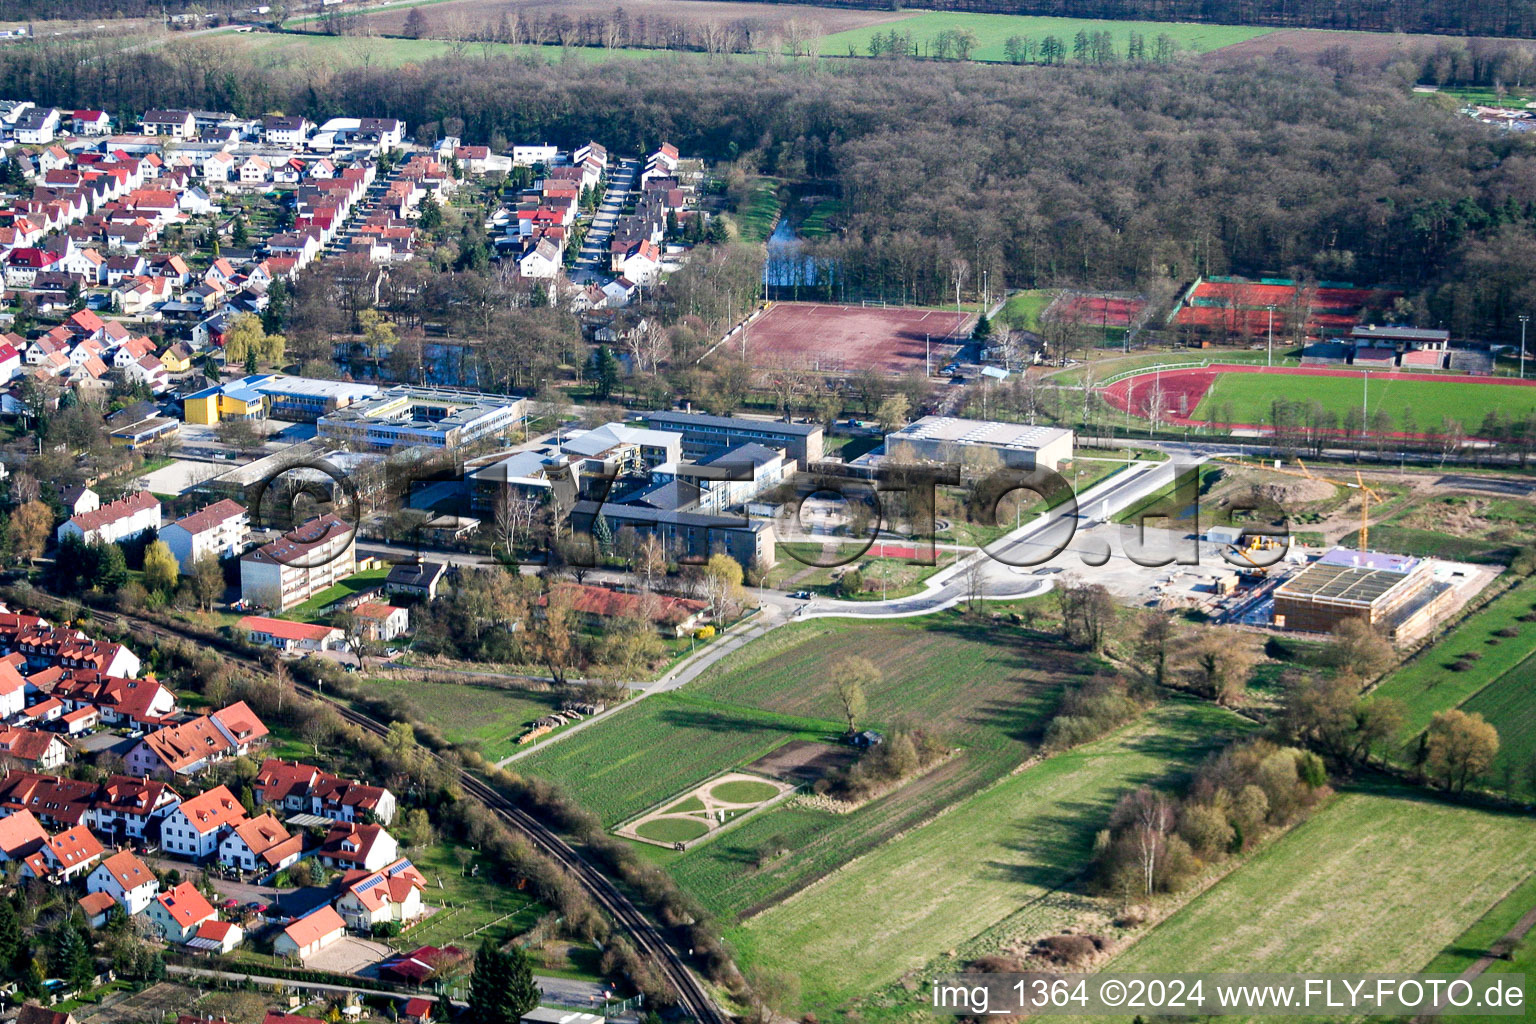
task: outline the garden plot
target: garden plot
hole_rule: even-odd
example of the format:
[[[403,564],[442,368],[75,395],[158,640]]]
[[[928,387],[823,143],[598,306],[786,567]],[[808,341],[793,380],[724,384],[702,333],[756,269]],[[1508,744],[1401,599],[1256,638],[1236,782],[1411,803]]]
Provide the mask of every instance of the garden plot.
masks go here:
[[[727,772],[703,783],[618,828],[617,835],[658,845],[683,849],[728,825],[766,807],[794,791],[796,787],[785,782],[740,772]]]

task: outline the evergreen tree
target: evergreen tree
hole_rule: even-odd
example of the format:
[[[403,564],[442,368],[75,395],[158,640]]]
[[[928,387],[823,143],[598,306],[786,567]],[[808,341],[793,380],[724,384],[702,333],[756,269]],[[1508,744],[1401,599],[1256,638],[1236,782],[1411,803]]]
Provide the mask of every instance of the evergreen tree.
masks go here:
[[[984,312],[980,314],[973,330],[973,339],[980,341],[985,341],[991,338],[992,334],[992,326],[987,315]]]
[[[231,241],[238,247],[243,247],[247,245],[249,240],[248,230],[243,215],[236,215],[231,228]]]
[[[65,923],[55,935],[50,960],[55,976],[65,979],[77,986],[87,984],[94,975],[94,966],[89,947],[79,930],[70,923]]]
[[[477,953],[469,991],[469,1020],[474,1024],[514,1024],[538,1004],[539,992],[533,978],[531,965],[525,952],[517,947],[503,953],[492,941],[486,940]]]
[[[128,569],[122,549],[116,543],[98,542],[91,546],[95,549],[96,567],[93,585],[104,592],[110,593],[120,588],[128,579]]]
[[[620,364],[608,346],[604,345],[599,347],[593,358],[595,373],[595,394],[601,400],[608,400],[618,388],[620,377]]]
[[[18,953],[23,950],[22,937],[20,923],[13,904],[8,898],[0,898],[0,965],[13,966],[16,962]]]

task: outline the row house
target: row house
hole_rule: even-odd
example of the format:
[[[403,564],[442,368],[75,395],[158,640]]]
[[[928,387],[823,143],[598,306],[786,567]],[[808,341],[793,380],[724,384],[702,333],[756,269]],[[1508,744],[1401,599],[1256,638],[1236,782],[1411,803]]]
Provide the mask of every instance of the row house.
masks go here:
[[[59,526],[56,532],[57,539],[62,543],[67,537],[75,536],[87,543],[98,541],[116,543],[137,537],[148,531],[158,531],[162,525],[161,502],[149,491],[141,491],[106,504],[91,512],[74,516]]]
[[[247,755],[268,736],[267,728],[243,700],[218,711],[149,733],[127,754],[128,771],[134,776],[167,779],[180,775],[189,775],[226,758]]]
[[[166,816],[162,824],[160,845],[167,853],[197,861],[208,860],[217,854],[220,839],[227,827],[231,827],[248,818],[244,808],[225,785],[220,785],[198,795],[185,799]]]
[[[289,833],[274,815],[268,813],[252,818],[247,818],[232,825],[218,843],[218,859],[224,866],[245,871],[259,871],[264,874],[284,869],[299,860],[303,852],[303,836]]]
[[[7,726],[0,726],[0,762],[24,766],[36,770],[47,771],[62,767],[68,756],[69,748],[57,734]]]
[[[396,811],[395,797],[387,788],[346,780],[312,765],[275,759],[264,760],[252,785],[254,795],[259,802],[277,807],[287,812],[313,814],[344,823],[369,819],[388,825],[393,821]]]
[[[170,724],[169,719],[178,711],[175,693],[152,676],[141,678],[111,675],[90,669],[77,669],[55,666],[47,670],[58,674],[49,694],[63,702],[69,711],[93,708],[100,714],[102,723],[151,730]]]

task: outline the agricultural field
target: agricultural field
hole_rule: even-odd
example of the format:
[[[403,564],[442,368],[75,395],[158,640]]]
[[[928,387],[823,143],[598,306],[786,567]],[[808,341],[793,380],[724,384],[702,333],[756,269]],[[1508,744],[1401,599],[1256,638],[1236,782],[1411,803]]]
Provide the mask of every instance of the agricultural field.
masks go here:
[[[1171,37],[1179,51],[1201,54],[1265,35],[1273,29],[1263,27],[1135,21],[1108,21],[1085,19],[986,14],[927,12],[908,18],[895,25],[866,26],[828,35],[822,40],[821,53],[826,56],[867,55],[870,38],[894,31],[911,34],[914,41],[925,46],[932,37],[952,29],[969,29],[978,40],[971,59],[983,61],[1006,61],[1004,46],[1007,39],[1015,35],[1033,38],[1036,42],[1050,35],[1062,40],[1070,50],[1074,36],[1080,31],[1112,33],[1116,52],[1123,55],[1129,35],[1134,32],[1145,36],[1150,53],[1152,43],[1161,33]]]
[[[1000,946],[1012,939],[1035,936],[1077,920],[1080,914],[1114,912],[1091,899],[1059,891],[1072,886],[1090,857],[1095,835],[1118,796],[1128,788],[1161,779],[1199,761],[1205,752],[1247,728],[1235,715],[1194,701],[1176,700],[1161,705],[1137,723],[1105,739],[1050,758],[1012,775],[955,807],[948,814],[906,834],[731,930],[728,936],[751,964],[798,974],[802,987],[802,1010],[820,1017],[837,1012],[877,1015],[885,998],[856,1002],[941,959],[919,977],[956,967],[955,960],[943,961],[942,953],[963,948],[973,957],[984,950],[967,947],[968,941],[987,931],[987,942]]]
[[[1524,816],[1493,813],[1441,802],[1408,789],[1344,793],[1154,929],[1105,968],[1114,973],[1256,971],[1406,972],[1418,970],[1536,869],[1536,831]],[[1448,884],[1446,865],[1455,865],[1453,884]]]
[[[1497,729],[1500,739],[1499,754],[1489,774],[1495,780],[1509,779],[1518,782],[1526,793],[1536,795],[1536,777],[1532,774],[1536,761],[1536,655],[1529,656],[1463,703],[1460,708],[1466,712],[1480,714]],[[1530,640],[1527,646],[1536,647]]]
[[[408,0],[367,12],[362,18],[378,33],[395,34],[402,33],[409,8],[420,7],[429,31],[494,28],[505,13],[541,17],[559,13],[573,20],[591,17],[608,18],[620,7],[631,16],[673,20],[687,24],[707,22],[746,22],[761,26],[778,26],[792,19],[817,24],[823,32],[837,32],[912,18],[915,12],[865,10],[811,7],[806,5],[741,2],[729,0],[644,0],[639,4],[614,3],[609,0]],[[287,24],[294,25],[313,20],[313,16],[291,19]]]
[[[1360,411],[1364,399],[1368,419],[1383,411],[1391,417],[1396,431],[1418,433],[1437,431],[1443,420],[1458,421],[1472,434],[1490,412],[1518,419],[1536,410],[1536,387],[1507,384],[1473,383],[1458,379],[1428,380],[1389,378],[1373,373],[1367,387],[1358,375],[1342,376],[1311,375],[1300,381],[1293,375],[1276,376],[1248,373],[1219,373],[1191,417],[1196,420],[1258,424],[1268,422],[1275,399],[1315,401],[1342,420],[1348,413]]]
[[[1404,706],[1405,719],[1400,738],[1406,747],[1426,727],[1436,712],[1456,707],[1525,663],[1536,647],[1536,622],[1520,620],[1536,612],[1536,579],[1528,579],[1460,622],[1447,635],[1390,675],[1373,692],[1373,696],[1394,698]],[[1514,636],[1499,635],[1512,630]]]
[[[369,698],[401,702],[407,707],[410,718],[434,726],[452,743],[477,746],[487,759],[498,760],[520,749],[516,741],[531,721],[557,710],[559,699],[555,694],[469,683],[443,683],[404,679],[368,678],[351,684]]]
[[[1452,942],[1423,969],[1423,973],[1460,974],[1470,967],[1513,928],[1522,917],[1536,906],[1536,874],[1533,874]],[[1495,959],[1484,971],[1488,974],[1524,974],[1526,978],[1526,1006],[1531,1006],[1536,990],[1536,942],[1530,941],[1534,937],[1528,932],[1526,940],[1518,946],[1511,960]],[[1488,1017],[1448,1014],[1435,1019],[1440,1022],[1486,1021]]]
[[[258,63],[271,68],[311,66],[333,70],[362,65],[397,67],[462,52],[467,55],[543,60],[553,65],[568,60],[599,62],[617,59],[635,59],[665,55],[673,59],[691,59],[691,54],[660,50],[520,45],[493,43],[463,43],[443,40],[255,32],[200,37],[191,44],[220,48],[252,56]]]

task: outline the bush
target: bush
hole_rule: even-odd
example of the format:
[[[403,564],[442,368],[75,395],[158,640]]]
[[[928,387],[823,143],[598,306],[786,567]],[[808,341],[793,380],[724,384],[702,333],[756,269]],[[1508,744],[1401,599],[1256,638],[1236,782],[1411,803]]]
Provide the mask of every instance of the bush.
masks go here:
[[[716,634],[716,627],[713,625],[706,625],[693,631],[693,638],[699,640],[705,640],[712,639]]]
[[[1102,937],[1094,935],[1060,934],[1049,936],[1037,941],[1031,949],[1031,954],[1052,964],[1064,967],[1076,967],[1086,964],[1097,953],[1105,949],[1105,941]]]

